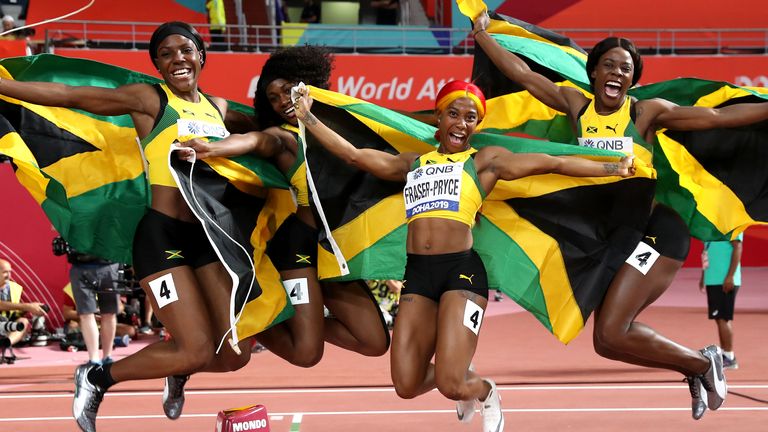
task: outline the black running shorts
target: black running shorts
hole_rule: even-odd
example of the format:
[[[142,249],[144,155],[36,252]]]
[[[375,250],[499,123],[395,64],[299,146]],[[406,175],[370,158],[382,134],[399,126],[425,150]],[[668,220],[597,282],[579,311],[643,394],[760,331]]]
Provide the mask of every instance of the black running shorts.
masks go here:
[[[722,285],[706,285],[708,308],[708,315],[709,319],[720,319],[728,321],[733,321],[735,300],[739,287],[735,285],[734,289],[727,293],[723,292],[723,288]]]
[[[138,224],[133,244],[133,267],[138,280],[161,271],[180,266],[189,266],[193,268],[198,268],[219,260],[204,231],[202,225],[183,221],[170,217],[150,208]]]
[[[470,250],[455,253],[436,255],[424,255],[408,254],[402,295],[409,294],[417,294],[431,299],[438,303],[443,293],[453,290],[467,290],[488,299],[488,283],[486,270],[480,257],[472,248]]]
[[[313,268],[317,266],[318,230],[306,224],[293,214],[280,226],[275,234],[268,244],[266,252],[276,269],[280,271],[307,268]]]
[[[657,204],[654,208],[649,219],[644,235],[643,241],[657,251],[660,255],[680,261],[684,261],[688,254],[690,243],[690,235],[687,226],[677,213],[670,208],[662,204]]]

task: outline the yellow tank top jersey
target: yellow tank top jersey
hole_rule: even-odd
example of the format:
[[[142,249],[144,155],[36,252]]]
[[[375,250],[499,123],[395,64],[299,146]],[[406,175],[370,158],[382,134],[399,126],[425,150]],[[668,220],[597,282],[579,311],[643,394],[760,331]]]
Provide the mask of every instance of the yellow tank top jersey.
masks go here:
[[[297,149],[296,160],[287,173],[286,176],[288,178],[298,206],[307,207],[310,205],[306,172],[306,163],[304,157],[304,153],[300,147]],[[299,129],[293,125],[287,124],[283,124],[281,127],[286,130],[293,133],[296,138],[299,134]]]
[[[471,148],[463,152],[451,154],[444,154],[434,151],[421,156],[414,163],[413,169],[408,173],[406,185],[403,194],[405,202],[407,222],[422,218],[441,218],[459,221],[471,227],[475,221],[475,217],[485,197],[485,193],[479,183],[473,157],[478,150]]]
[[[590,101],[586,109],[578,119],[578,144],[582,146],[612,150],[621,151],[627,154],[633,154],[648,166],[652,166],[652,155],[653,147],[646,142],[637,130],[631,117],[631,98],[627,96],[620,109],[613,113],[606,115],[596,113],[594,98]]]
[[[168,154],[171,144],[177,141],[184,141],[194,138],[200,138],[210,140],[219,140],[229,135],[224,124],[220,111],[203,94],[199,93],[200,101],[196,103],[183,100],[175,96],[165,83],[159,84],[161,101],[161,106],[156,123],[149,135],[144,138],[141,142],[148,165],[149,181],[151,185],[157,185],[177,187],[170,172],[168,161]]]

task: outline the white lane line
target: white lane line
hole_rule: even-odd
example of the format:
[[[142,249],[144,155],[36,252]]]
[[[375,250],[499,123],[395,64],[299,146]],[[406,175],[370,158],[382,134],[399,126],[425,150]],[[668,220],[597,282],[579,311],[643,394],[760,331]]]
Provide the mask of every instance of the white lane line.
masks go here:
[[[262,394],[302,394],[325,393],[394,393],[393,387],[350,388],[339,387],[337,388],[309,389],[259,389],[237,390],[191,390],[185,391],[185,395],[215,395]],[[498,386],[499,391],[568,391],[599,390],[651,390],[688,388],[687,384],[672,384],[668,385],[595,385],[553,386],[549,385],[539,386]],[[72,398],[72,391],[65,392],[24,394],[0,394],[0,399]],[[137,397],[162,395],[162,391],[143,392],[120,391],[108,393],[104,397]],[[768,389],[768,384],[748,384],[732,385],[727,386],[730,390],[744,389]]]
[[[629,407],[623,408],[552,408],[502,409],[506,413],[591,413],[640,412],[657,412],[690,411],[690,407],[674,407],[640,408]],[[338,416],[361,415],[413,415],[436,414],[455,414],[455,409],[447,410],[390,410],[368,411],[327,411],[292,413],[272,413],[269,417],[289,417],[293,419],[296,415],[309,416]],[[0,418],[0,423],[50,421],[72,421],[72,416],[60,417],[34,417]],[[126,415],[122,416],[112,415],[98,416],[99,421],[110,420],[139,419],[166,419],[166,415]],[[768,411],[768,407],[722,407],[717,411]],[[216,417],[217,414],[200,413],[202,414],[183,414],[180,418],[205,418]]]

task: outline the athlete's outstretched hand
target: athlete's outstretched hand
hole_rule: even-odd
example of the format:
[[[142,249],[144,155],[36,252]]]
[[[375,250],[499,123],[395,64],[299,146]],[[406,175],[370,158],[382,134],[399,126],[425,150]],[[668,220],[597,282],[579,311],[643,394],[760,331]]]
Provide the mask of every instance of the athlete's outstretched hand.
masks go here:
[[[309,89],[303,86],[296,86],[295,91],[300,94],[296,98],[294,102],[294,107],[297,117],[302,121],[306,119],[311,109],[312,104],[313,100],[309,95]]]
[[[636,169],[634,165],[634,156],[624,156],[620,161],[620,163],[618,175],[625,177],[630,177],[635,175]]]
[[[473,35],[481,31],[485,31],[490,23],[490,19],[486,9],[475,19],[472,33]]]
[[[199,159],[204,159],[208,157],[214,156],[214,152],[221,146],[220,142],[210,142],[196,138],[183,142],[176,143],[179,148],[178,153],[179,158],[183,160],[190,161],[195,157]]]

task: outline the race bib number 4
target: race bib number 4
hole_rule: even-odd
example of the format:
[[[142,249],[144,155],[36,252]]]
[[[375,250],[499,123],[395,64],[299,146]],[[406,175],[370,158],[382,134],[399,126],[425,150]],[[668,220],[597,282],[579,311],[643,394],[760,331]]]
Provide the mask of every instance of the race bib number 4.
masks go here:
[[[480,328],[482,322],[483,314],[483,309],[477,304],[468,299],[467,299],[465,307],[463,324],[478,336]]]
[[[644,275],[646,275],[660,255],[658,252],[649,245],[641,241],[631,255],[627,258],[626,262],[639,271]]]
[[[307,304],[310,300],[309,296],[308,283],[306,278],[293,279],[283,280],[283,285],[290,299],[292,305]]]
[[[421,166],[408,173],[407,182],[403,192],[407,218],[428,211],[437,210],[458,211],[461,191],[461,184],[463,169],[463,162],[447,164],[436,164]]]
[[[163,308],[165,306],[178,300],[178,295],[171,272],[158,278],[148,282],[151,290],[157,302],[159,308]]]

